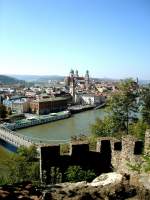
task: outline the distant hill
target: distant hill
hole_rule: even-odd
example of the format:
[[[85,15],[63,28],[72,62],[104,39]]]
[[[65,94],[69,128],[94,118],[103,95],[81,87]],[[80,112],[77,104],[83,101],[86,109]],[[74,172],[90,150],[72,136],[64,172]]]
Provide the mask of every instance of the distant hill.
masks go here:
[[[13,84],[22,83],[25,81],[19,80],[10,76],[2,75],[0,75],[0,83],[5,84]]]
[[[64,80],[65,76],[53,75],[8,75],[8,77],[9,77],[13,78],[12,77],[16,80],[23,80],[29,82],[47,82],[49,80],[55,80],[60,81]],[[106,78],[108,77],[101,78],[91,77],[93,80],[98,81],[118,81],[121,79]],[[146,84],[150,83],[150,80],[139,80],[139,83],[142,84]]]
[[[52,80],[53,82],[53,80],[60,81],[64,80],[65,77],[63,76],[56,75],[53,75],[49,76],[45,76],[41,77],[36,81],[43,81],[41,82],[46,81]]]
[[[44,82],[50,80],[58,80],[59,81],[64,80],[64,76],[54,75],[10,75],[13,77],[21,80],[30,81],[30,82],[33,81],[40,82]]]
[[[36,75],[12,75],[10,76],[20,80],[28,81],[33,82],[31,81],[36,81],[42,76],[38,75],[40,76]]]

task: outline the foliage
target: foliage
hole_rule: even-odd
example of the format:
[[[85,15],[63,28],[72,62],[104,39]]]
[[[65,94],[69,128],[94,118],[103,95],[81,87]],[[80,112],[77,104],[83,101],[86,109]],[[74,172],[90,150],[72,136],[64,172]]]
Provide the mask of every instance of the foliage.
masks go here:
[[[70,148],[69,149],[69,144],[61,144],[60,146],[60,150],[61,154],[64,154],[69,152]]]
[[[142,120],[139,120],[138,122],[131,124],[130,123],[129,130],[130,134],[135,136],[139,139],[145,140],[144,139],[146,130],[149,128],[148,124]]]
[[[143,173],[142,172],[146,173],[150,173],[150,154],[144,154],[142,157],[142,163],[138,163],[130,164],[132,163],[127,163],[128,167],[133,171],[135,171],[139,173]]]
[[[96,177],[96,175],[94,171],[92,170],[84,170],[79,166],[69,166],[66,172],[65,173],[66,177],[66,181],[72,182],[85,181],[90,181]]]
[[[102,120],[98,118],[96,120],[95,124],[92,124],[91,127],[91,131],[94,136],[103,136],[101,137],[109,136],[113,133],[114,127],[115,127],[113,122],[110,117],[107,116]]]
[[[110,98],[108,102],[109,105],[108,110],[110,114],[111,115],[109,115],[114,125],[115,129],[115,131],[123,131],[127,133],[125,134],[128,134],[128,130],[129,124],[133,123],[133,122],[137,121],[138,103],[137,101],[138,93],[135,82],[131,79],[126,79],[128,80],[123,81],[118,84],[118,91],[115,92]]]
[[[13,183],[25,181],[31,180],[34,181],[38,181],[39,179],[39,163],[37,160],[37,154],[35,151],[35,147],[28,147],[30,148],[20,147],[22,148],[18,149],[18,154],[13,154],[11,157],[11,158],[7,163],[8,172],[7,177],[1,177],[4,179],[3,182],[8,183]]]
[[[147,87],[143,87],[141,93],[142,110],[141,111],[143,119],[146,123],[150,125],[150,85]]]
[[[144,165],[143,166],[144,172],[148,173],[149,171],[150,173],[150,155],[146,154],[148,155],[143,155]]]
[[[89,147],[90,151],[95,151],[96,150],[97,140],[96,136],[95,135],[91,135],[88,137]]]
[[[130,169],[133,171],[137,172],[138,173],[142,172],[141,171],[141,164],[137,163],[131,164],[132,163],[127,163],[127,165],[129,168]]]
[[[118,83],[117,89],[109,98],[107,104],[107,109],[108,115],[103,118],[105,119],[96,119],[96,123],[91,125],[91,131],[93,135],[98,136],[120,136],[123,134],[128,134],[129,132],[129,125],[136,122],[138,119],[137,115],[138,109],[138,103],[137,99],[138,95],[138,87],[136,83],[131,79],[127,79]]]
[[[62,173],[59,168],[60,167],[52,166],[51,166],[49,170],[49,172],[45,170],[42,171],[42,182],[45,184],[50,184],[48,183],[53,184],[61,183],[62,181]]]
[[[35,145],[31,146],[28,148],[27,148],[23,146],[20,147],[17,151],[18,155],[22,157],[24,157],[24,159],[28,162],[30,162],[31,160],[31,162],[36,160],[38,156],[38,154],[35,146],[33,146]]]
[[[2,104],[0,104],[0,118],[4,119],[6,117],[7,113],[6,107]]]
[[[3,185],[10,183],[7,181],[7,177],[3,175],[0,175],[0,186]]]
[[[51,167],[50,170],[50,183],[52,184],[61,183],[62,181],[62,174],[59,168],[57,167]]]

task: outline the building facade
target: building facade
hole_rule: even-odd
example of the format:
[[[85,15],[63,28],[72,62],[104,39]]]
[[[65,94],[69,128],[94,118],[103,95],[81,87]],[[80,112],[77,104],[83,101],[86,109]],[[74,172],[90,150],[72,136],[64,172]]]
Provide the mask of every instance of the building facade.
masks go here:
[[[54,112],[58,112],[64,110],[66,110],[68,105],[69,100],[68,98],[58,97],[54,97],[56,98],[52,98],[40,100],[35,100],[31,102],[30,103],[30,109],[31,113],[40,115],[43,114],[48,114]]]
[[[81,93],[77,93],[75,96],[75,101],[77,104],[90,105],[99,105],[105,102],[105,96],[93,94],[89,94],[87,93],[85,94]]]

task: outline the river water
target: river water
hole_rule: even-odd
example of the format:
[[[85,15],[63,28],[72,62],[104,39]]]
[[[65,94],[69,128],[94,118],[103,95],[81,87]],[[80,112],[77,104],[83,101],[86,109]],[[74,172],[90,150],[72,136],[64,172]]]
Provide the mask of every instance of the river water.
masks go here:
[[[104,117],[105,113],[103,109],[98,109],[100,110],[92,110],[80,113],[73,115],[69,118],[62,120],[57,121],[41,125],[35,126],[28,128],[18,130],[17,133],[22,135],[25,137],[31,138],[37,142],[42,141],[45,143],[55,144],[62,143],[60,142],[65,143],[65,142],[60,140],[67,140],[71,138],[71,136],[76,136],[81,134],[88,135],[90,134],[90,124],[94,123],[97,117],[102,118]],[[4,145],[1,141],[0,143],[0,169],[1,173],[6,171],[5,168],[6,168],[4,164],[5,160],[9,159],[10,155],[10,152],[6,149],[12,150],[12,149],[7,147],[10,145]],[[56,141],[51,141],[54,140]]]
[[[18,130],[17,133],[27,137],[32,138],[32,140],[39,141],[41,141],[45,143],[61,143],[61,140],[68,140],[72,137],[70,136],[77,136],[81,134],[88,135],[90,134],[90,124],[94,123],[97,117],[102,118],[104,117],[104,113],[105,113],[103,109],[99,109],[97,110],[91,110],[84,112],[72,115],[71,117],[66,119],[53,122],[41,125],[31,127],[23,129]]]
[[[100,109],[98,110],[91,110],[84,112],[72,115],[71,117],[66,119],[53,122],[41,125],[35,126],[28,128],[18,130],[17,133],[22,135],[28,138],[30,138],[36,141],[37,142],[42,141],[45,143],[63,143],[65,142],[60,140],[68,140],[73,136],[77,136],[81,134],[88,135],[90,134],[90,124],[94,123],[96,118],[99,117],[99,118],[103,118],[105,114],[104,109]],[[8,151],[3,148],[2,145],[6,148],[8,148],[0,142],[0,160],[5,151],[6,155]]]

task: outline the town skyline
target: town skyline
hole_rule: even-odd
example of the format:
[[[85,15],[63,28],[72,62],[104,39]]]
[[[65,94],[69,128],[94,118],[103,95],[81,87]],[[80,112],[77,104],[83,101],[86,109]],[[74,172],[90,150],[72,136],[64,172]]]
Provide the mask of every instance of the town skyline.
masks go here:
[[[0,74],[37,75],[60,75],[67,76],[71,68],[76,69],[84,76],[87,69],[90,71],[90,77],[121,79],[130,77],[148,80],[150,72],[150,62],[149,58],[150,46],[150,17],[149,13],[150,5],[149,1],[133,0],[120,1],[116,0],[98,1],[99,0],[92,1],[88,0],[64,1],[59,0],[53,1],[37,1],[33,0],[22,1],[14,0],[13,2],[9,0],[8,1],[0,0],[1,19],[0,22],[1,33],[0,38]]]

